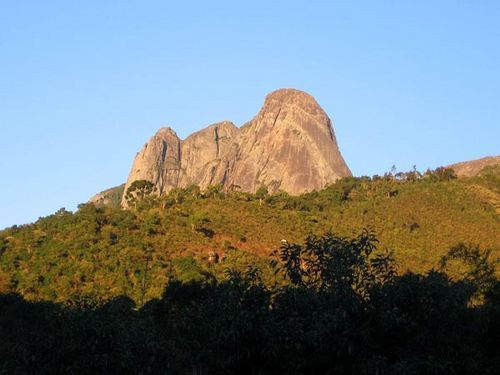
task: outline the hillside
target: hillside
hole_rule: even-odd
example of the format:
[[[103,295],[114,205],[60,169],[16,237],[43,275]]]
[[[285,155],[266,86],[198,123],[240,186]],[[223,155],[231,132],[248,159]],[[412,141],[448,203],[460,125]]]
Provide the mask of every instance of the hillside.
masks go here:
[[[108,189],[107,189],[97,194],[90,198],[89,202],[94,204],[98,206],[119,207],[121,202],[122,197],[124,193],[125,183]]]
[[[458,177],[472,177],[476,176],[483,170],[487,167],[500,165],[500,156],[488,156],[483,158],[453,164],[446,167],[453,169]]]
[[[88,296],[102,301],[121,294],[129,296],[138,302],[160,296],[164,287],[173,275],[185,280],[203,278],[207,269],[223,278],[225,268],[243,268],[255,263],[263,269],[266,282],[273,283],[274,277],[268,266],[269,255],[280,247],[283,240],[300,243],[309,233],[322,234],[331,230],[338,235],[351,237],[366,228],[374,232],[379,241],[378,252],[393,251],[401,274],[408,270],[424,274],[436,265],[449,248],[460,242],[479,245],[483,249],[490,249],[492,259],[500,258],[500,219],[495,207],[500,194],[500,172],[493,167],[488,172],[473,178],[456,179],[435,173],[414,180],[410,173],[402,177],[349,178],[340,180],[323,190],[294,197],[282,192],[270,195],[262,188],[255,194],[238,192],[228,193],[215,185],[201,192],[199,188],[175,189],[160,198],[149,197],[140,202],[135,209],[128,210],[84,204],[74,213],[61,210],[32,224],[12,227],[0,232],[0,286],[17,292],[29,300],[65,301],[76,296]],[[209,255],[219,257],[220,262],[214,265],[208,262]]]

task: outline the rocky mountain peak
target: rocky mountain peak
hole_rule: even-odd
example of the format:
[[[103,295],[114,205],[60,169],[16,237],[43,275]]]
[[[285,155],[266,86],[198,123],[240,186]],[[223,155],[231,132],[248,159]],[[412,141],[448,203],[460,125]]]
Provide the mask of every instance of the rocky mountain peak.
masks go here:
[[[266,185],[271,193],[282,189],[294,195],[321,188],[339,178],[351,175],[339,151],[330,119],[313,97],[306,93],[295,89],[281,89],[268,94],[258,114],[240,129],[229,121],[219,122],[192,134],[182,142],[170,127],[162,128],[156,133],[136,156],[125,190],[134,180],[145,179],[154,182],[157,194],[161,194],[175,187],[185,187],[195,183],[203,189],[210,185],[220,184],[226,189],[254,192],[262,185]],[[121,203],[126,206],[124,198]]]
[[[167,139],[170,138],[178,138],[177,133],[170,127],[162,127],[156,132],[155,136],[158,137]]]
[[[269,130],[275,128],[282,130],[295,130],[294,134],[301,131],[314,132],[316,131],[329,138],[334,138],[331,122],[327,115],[312,96],[302,91],[294,89],[279,89],[267,95],[263,106],[253,121],[254,125],[258,130],[265,129]]]
[[[272,92],[267,95],[264,102],[264,108],[274,102],[280,103],[282,105],[291,105],[300,107],[306,109],[318,110],[322,110],[314,98],[306,92],[295,89],[288,89],[279,89]]]

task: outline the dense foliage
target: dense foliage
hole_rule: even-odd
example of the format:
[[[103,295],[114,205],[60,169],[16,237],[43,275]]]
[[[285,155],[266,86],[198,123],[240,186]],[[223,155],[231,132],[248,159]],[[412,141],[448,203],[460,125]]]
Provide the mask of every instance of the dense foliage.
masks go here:
[[[225,192],[217,185],[202,191],[195,185],[185,189],[175,189],[160,198],[151,195],[150,185],[139,182],[130,192],[132,208],[128,210],[84,204],[74,214],[63,209],[32,224],[11,227],[0,232],[0,291],[13,291],[32,301],[41,300],[60,302],[81,298],[103,301],[119,296],[127,296],[140,305],[153,298],[160,298],[170,276],[184,280],[204,280],[210,274],[221,280],[225,279],[224,268],[242,270],[251,265],[259,266],[267,286],[277,281],[268,264],[269,255],[280,246],[281,241],[297,242],[308,235],[332,231],[344,236],[351,236],[366,228],[376,233],[380,243],[378,252],[392,251],[402,273],[408,271],[424,274],[431,269],[450,248],[460,242],[477,245],[484,249],[490,249],[493,262],[499,258],[500,242],[498,236],[500,229],[499,215],[500,175],[498,168],[489,168],[479,177],[468,179],[456,179],[452,173],[444,170],[430,171],[423,175],[416,171],[381,176],[342,179],[321,191],[294,197],[282,192],[270,195],[264,186],[254,195],[237,191]],[[451,276],[460,276],[462,270],[456,267],[449,270]],[[209,262],[213,252],[219,259],[218,263]]]
[[[422,174],[415,170],[382,176],[343,179],[321,191],[293,197],[283,192],[271,195],[264,186],[254,194],[224,190],[214,185],[202,192],[197,186],[173,190],[163,197],[155,197],[151,184],[139,181],[128,191],[129,210],[83,203],[74,214],[63,209],[32,224],[11,227],[0,232],[0,373],[172,373],[176,374],[289,373],[331,374],[336,373],[392,374],[449,373],[495,373],[500,365],[497,344],[500,340],[500,287],[498,282],[500,186],[500,168],[492,166],[475,178],[459,179],[449,170],[440,169]]]
[[[151,300],[138,309],[130,298],[121,296],[101,304],[86,298],[75,299],[64,306],[50,302],[28,302],[18,295],[0,295],[0,373],[100,373],[257,374],[281,373],[296,374],[402,374],[497,373],[500,358],[497,345],[500,339],[500,283],[495,277],[486,252],[463,245],[452,250],[440,263],[443,269],[452,261],[465,261],[470,269],[462,279],[453,281],[443,271],[432,271],[424,275],[409,273],[399,276],[394,261],[389,254],[375,256],[377,241],[373,234],[366,231],[351,239],[328,233],[322,237],[309,236],[303,245],[285,242],[273,258],[272,267],[279,278],[285,277],[285,284],[265,285],[260,268],[250,267],[245,271],[227,270],[225,280],[219,281],[211,272],[190,282],[172,278],[160,298]],[[191,268],[189,260],[180,267]],[[481,304],[474,303],[479,297]]]

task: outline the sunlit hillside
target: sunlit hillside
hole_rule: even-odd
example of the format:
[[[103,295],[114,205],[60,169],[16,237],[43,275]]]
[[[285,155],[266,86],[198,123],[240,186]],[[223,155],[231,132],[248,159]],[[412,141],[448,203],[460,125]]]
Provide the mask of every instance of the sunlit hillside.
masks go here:
[[[500,226],[499,213],[500,175],[498,167],[491,167],[477,177],[459,179],[437,172],[423,176],[412,172],[384,177],[343,179],[323,190],[296,197],[283,193],[268,195],[264,187],[255,194],[237,192],[227,193],[214,186],[202,192],[196,187],[174,190],[162,198],[147,197],[136,202],[130,210],[84,204],[74,213],[61,210],[32,224],[12,227],[0,232],[0,284],[4,290],[15,291],[30,300],[65,301],[81,295],[104,300],[120,295],[128,295],[139,303],[159,296],[173,274],[182,279],[203,278],[206,270],[224,278],[224,269],[235,268],[243,269],[252,263],[262,266],[267,282],[275,280],[268,266],[269,256],[284,243],[300,243],[309,234],[321,235],[330,231],[338,235],[350,237],[366,229],[374,233],[379,240],[377,252],[381,253],[392,252],[399,265],[400,274],[408,271],[424,273],[437,266],[440,259],[451,247],[461,242],[490,250],[492,260],[500,258]]]

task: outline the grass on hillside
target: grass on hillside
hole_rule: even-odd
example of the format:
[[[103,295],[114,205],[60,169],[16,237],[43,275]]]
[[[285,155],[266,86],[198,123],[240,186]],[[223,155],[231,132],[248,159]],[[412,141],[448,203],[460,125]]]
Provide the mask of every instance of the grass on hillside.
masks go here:
[[[279,282],[269,266],[269,256],[285,242],[301,243],[307,235],[331,232],[350,238],[364,229],[374,232],[379,240],[377,252],[392,252],[399,265],[399,272],[425,273],[437,266],[442,256],[453,246],[461,242],[490,250],[493,261],[498,261],[500,252],[500,224],[497,204],[500,193],[500,174],[497,168],[490,168],[480,176],[468,179],[458,179],[436,173],[420,178],[386,176],[382,178],[350,178],[341,180],[323,190],[294,197],[282,192],[269,196],[263,188],[257,194],[239,193],[224,193],[219,187],[211,187],[203,193],[196,187],[177,189],[159,198],[150,197],[138,202],[136,209],[128,210],[84,204],[74,214],[63,209],[32,224],[12,227],[0,232],[0,290],[12,290],[31,300],[48,300],[62,302],[77,297],[105,300],[120,295],[127,295],[140,303],[160,296],[169,279],[175,277],[185,280],[206,278],[212,275],[223,279],[227,268],[243,269],[255,263],[264,271],[264,278],[267,283]],[[219,263],[209,263],[208,256],[214,253],[219,257]]]

